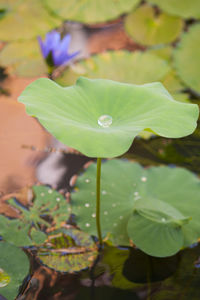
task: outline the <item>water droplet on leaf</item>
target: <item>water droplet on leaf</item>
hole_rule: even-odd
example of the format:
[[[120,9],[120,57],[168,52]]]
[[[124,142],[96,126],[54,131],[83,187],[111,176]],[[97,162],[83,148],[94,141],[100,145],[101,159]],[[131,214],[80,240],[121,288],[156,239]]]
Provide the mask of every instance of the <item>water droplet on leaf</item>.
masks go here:
[[[148,181],[147,180],[147,178],[143,176],[142,178],[141,176],[141,181],[144,182]]]
[[[103,115],[99,117],[98,122],[98,123],[101,127],[106,128],[110,127],[110,126],[112,123],[112,117],[108,115]]]

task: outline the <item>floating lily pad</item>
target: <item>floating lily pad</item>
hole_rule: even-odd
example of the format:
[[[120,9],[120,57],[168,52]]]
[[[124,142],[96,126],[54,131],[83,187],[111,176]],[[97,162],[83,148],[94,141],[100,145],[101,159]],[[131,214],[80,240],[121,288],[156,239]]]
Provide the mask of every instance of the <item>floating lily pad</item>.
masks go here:
[[[93,78],[102,78],[114,80],[128,83],[141,84],[157,81],[160,81],[169,72],[170,68],[167,62],[151,54],[137,51],[132,53],[125,51],[109,51],[98,55],[95,55],[90,58],[75,64],[64,71],[59,78],[55,79],[58,83],[64,86],[74,84],[78,77],[82,75],[86,77]]]
[[[157,45],[148,49],[148,53],[155,55],[165,60],[169,63],[171,63],[172,54],[173,50],[173,47],[170,45]]]
[[[9,67],[10,73],[14,73],[20,76],[25,76],[25,77],[29,76],[31,77],[36,76],[43,75],[47,73],[47,67],[41,54],[37,40],[26,40],[28,41],[13,42],[8,44],[4,46],[0,53],[0,65],[4,67]]]
[[[75,149],[90,157],[113,157],[121,155],[128,150],[132,143],[134,138],[143,130],[154,132],[159,135],[167,137],[180,137],[192,133],[196,126],[196,121],[198,117],[198,106],[194,104],[185,104],[175,101],[165,89],[161,83],[155,83],[143,85],[135,85],[125,84],[109,80],[99,79],[93,80],[81,77],[77,81],[75,86],[64,88],[61,87],[51,80],[43,78],[39,79],[32,83],[24,90],[18,100],[26,105],[27,113],[38,118],[42,125],[54,135],[57,139]]]
[[[12,41],[30,39],[39,35],[42,35],[61,24],[61,21],[57,18],[53,17],[43,6],[42,1],[34,0],[28,0],[26,1],[18,1],[16,5],[11,5],[11,6],[8,12],[0,21],[0,29],[1,27],[0,36],[0,40],[7,41]]]
[[[61,194],[56,191],[45,186],[34,186],[33,189],[35,196],[32,205],[28,207],[24,207],[17,202],[13,199],[8,200],[11,205],[17,209],[20,213],[20,219],[9,219],[4,216],[0,215],[0,234],[4,240],[14,244],[17,246],[26,246],[42,244],[46,240],[47,236],[41,229],[52,226],[52,224],[56,227],[60,227],[62,223],[68,219],[70,207],[66,202],[66,200]]]
[[[43,264],[58,271],[65,272],[73,273],[90,267],[93,263],[98,253],[97,248],[94,242],[90,236],[86,233],[80,231],[76,229],[67,229],[63,228],[51,233],[48,238],[47,242],[42,247],[38,249],[37,256],[41,260]]]
[[[170,71],[165,77],[162,81],[163,85],[171,92],[169,93],[177,93],[182,91],[186,88],[185,87],[178,76],[177,75],[175,71],[176,70],[171,69]],[[174,98],[177,100],[179,99]]]
[[[128,34],[137,42],[143,45],[149,46],[153,45],[162,44],[167,44],[172,42],[177,39],[181,32],[183,27],[183,22],[181,18],[168,15],[164,13],[157,14],[152,6],[146,4],[141,6],[137,9],[128,15],[125,20],[125,28]]]
[[[78,0],[80,1],[72,0],[45,0],[46,5],[52,12],[56,14],[60,17],[65,20],[71,20],[90,24],[95,23],[105,22],[116,18],[122,14],[126,13],[135,7],[139,4],[140,0],[107,0],[109,1],[103,0]]]
[[[179,16],[185,18],[200,18],[200,1],[198,0],[182,0],[184,1],[176,0],[149,0],[147,1],[153,4],[158,5],[159,8],[167,13],[171,14],[172,15]]]
[[[8,300],[14,300],[17,295],[19,291],[19,289],[26,275],[28,275],[29,269],[29,262],[28,258],[24,252],[20,249],[8,243],[0,241],[0,295],[3,295]]]
[[[180,42],[174,51],[174,65],[176,69],[178,74],[185,84],[189,86],[190,88],[195,90],[196,92],[200,93],[200,57],[199,53],[200,41],[200,24],[196,24],[192,26],[191,26],[188,32],[184,33],[182,37]]]
[[[199,201],[200,183],[197,177],[188,171],[182,168],[154,167],[145,170],[137,164],[126,161],[112,160],[103,164],[102,168],[101,217],[102,230],[104,238],[107,235],[116,245],[129,245],[130,240],[143,251],[150,255],[161,257],[172,255],[179,251],[182,247],[186,247],[196,241],[200,235],[199,222],[200,218],[199,205]],[[86,231],[92,235],[96,235],[95,202],[95,179],[96,165],[92,164],[83,175],[78,178],[76,185],[78,191],[72,194],[72,203],[73,211],[76,215],[77,222],[81,229]]]

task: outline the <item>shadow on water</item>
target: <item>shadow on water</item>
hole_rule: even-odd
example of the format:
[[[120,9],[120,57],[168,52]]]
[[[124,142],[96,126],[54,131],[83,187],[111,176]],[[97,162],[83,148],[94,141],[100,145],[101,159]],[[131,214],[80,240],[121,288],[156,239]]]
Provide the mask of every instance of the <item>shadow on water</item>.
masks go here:
[[[184,300],[191,299],[196,300],[200,298],[199,282],[200,278],[200,270],[199,266],[200,252],[200,245],[196,244],[186,249],[171,257],[161,258],[152,257],[135,248],[129,248],[113,247],[105,244],[104,248],[99,254],[91,269],[82,270],[82,271],[70,274],[58,272],[43,265],[38,261],[35,250],[29,252],[32,263],[32,275],[30,280],[24,284],[23,294],[16,299],[19,300],[82,300],[118,299],[121,300],[142,300],[149,299],[156,300],[179,299]]]

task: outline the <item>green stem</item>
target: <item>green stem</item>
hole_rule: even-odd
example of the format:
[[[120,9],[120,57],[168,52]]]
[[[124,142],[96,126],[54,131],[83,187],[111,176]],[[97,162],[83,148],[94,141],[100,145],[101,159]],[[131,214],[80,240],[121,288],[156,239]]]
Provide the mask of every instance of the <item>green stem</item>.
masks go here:
[[[97,167],[96,184],[96,220],[97,232],[100,246],[102,246],[103,242],[102,243],[102,238],[100,222],[100,194],[101,172],[101,158],[97,158]]]

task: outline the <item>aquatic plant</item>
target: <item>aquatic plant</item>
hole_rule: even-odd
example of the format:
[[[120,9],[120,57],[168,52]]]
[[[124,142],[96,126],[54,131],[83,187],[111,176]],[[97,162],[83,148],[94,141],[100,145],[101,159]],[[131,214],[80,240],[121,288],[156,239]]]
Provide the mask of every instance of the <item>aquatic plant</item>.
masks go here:
[[[161,83],[155,83],[140,85],[136,85],[121,83],[109,80],[99,79],[92,80],[82,77],[77,80],[76,85],[65,88],[61,87],[55,83],[48,79],[39,79],[32,83],[24,90],[18,100],[25,104],[27,113],[38,118],[42,125],[58,139],[62,142],[78,150],[88,157],[97,157],[96,198],[96,223],[99,241],[102,246],[102,238],[100,222],[100,192],[101,158],[112,158],[121,155],[127,151],[131,145],[135,137],[143,130],[153,132],[158,135],[166,137],[176,138],[191,134],[196,127],[196,123],[198,116],[198,106],[194,104],[188,104],[175,101]]]
[[[67,34],[62,40],[61,38],[61,34],[54,30],[46,34],[45,40],[43,42],[41,37],[39,35],[38,40],[42,54],[46,61],[49,66],[56,66],[65,65],[75,57],[79,54],[79,51],[69,54],[68,52],[71,39],[71,38],[70,34]]]

